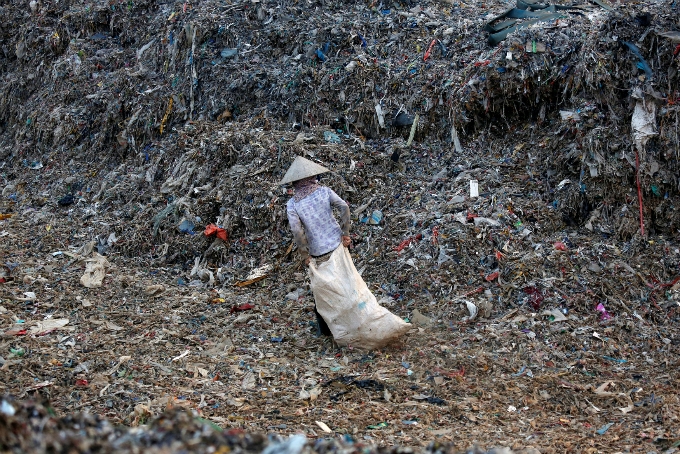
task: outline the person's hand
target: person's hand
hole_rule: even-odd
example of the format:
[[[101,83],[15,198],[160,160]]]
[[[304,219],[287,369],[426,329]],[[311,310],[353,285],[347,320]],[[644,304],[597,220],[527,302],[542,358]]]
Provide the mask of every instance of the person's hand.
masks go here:
[[[305,260],[305,262],[304,260],[305,266],[309,266],[311,259],[312,258],[308,256]]]
[[[348,247],[349,247],[351,243],[351,239],[350,236],[342,236],[342,242],[343,246]]]

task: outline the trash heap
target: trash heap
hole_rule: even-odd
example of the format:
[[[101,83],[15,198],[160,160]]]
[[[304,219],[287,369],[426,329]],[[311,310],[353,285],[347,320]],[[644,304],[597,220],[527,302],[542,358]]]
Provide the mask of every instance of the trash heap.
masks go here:
[[[499,2],[216,2],[63,2],[34,0],[0,5],[0,75],[0,392],[20,399],[45,398],[59,416],[87,412],[113,425],[141,425],[173,406],[190,408],[219,427],[286,436],[301,432],[311,439],[350,437],[367,445],[428,447],[433,440],[460,451],[474,444],[554,452],[672,450],[678,447],[677,384],[672,375],[677,365],[680,248],[677,239],[679,6],[676,2],[631,4]],[[401,344],[374,353],[335,347],[330,339],[316,339],[306,271],[296,256],[284,209],[291,192],[276,183],[298,154],[333,170],[321,180],[351,204],[353,252],[357,268],[382,305],[418,326]]]
[[[380,452],[387,453],[430,453],[463,452],[452,450],[451,446],[433,443],[422,449],[405,448],[377,449],[355,441],[350,437],[334,440],[309,440],[303,435],[297,434],[289,437],[252,435],[238,429],[226,430],[190,412],[174,409],[167,411],[160,416],[150,419],[145,425],[133,428],[115,427],[106,421],[87,413],[82,413],[61,417],[54,416],[51,408],[32,402],[25,402],[16,410],[16,404],[3,400],[0,412],[0,422],[3,428],[0,444],[4,452],[29,452],[42,453],[67,451],[76,453],[99,452],[151,453],[182,452],[210,453],[223,452],[277,454],[325,453],[329,452],[366,453]],[[535,454],[530,450],[513,451],[507,448],[495,448],[488,451],[478,447],[465,450],[465,454]]]
[[[571,184],[555,202],[566,223],[573,226],[588,224],[594,229],[629,240],[638,231],[640,210],[648,231],[668,234],[676,229],[675,213],[678,97],[677,4],[672,2],[612,6],[601,1],[577,5],[519,2],[510,11],[505,1],[477,4],[422,2],[417,4],[333,3],[308,7],[260,2],[140,2],[111,4],[104,2],[12,2],[2,7],[3,17],[12,17],[0,29],[5,44],[0,64],[4,77],[0,107],[0,125],[5,146],[0,157],[30,168],[48,157],[59,162],[99,163],[135,165],[138,177],[151,184],[165,172],[178,173],[177,166],[196,166],[199,160],[177,161],[179,154],[198,148],[215,168],[202,170],[210,180],[240,161],[252,163],[238,138],[232,141],[226,122],[239,131],[244,120],[264,132],[329,127],[327,138],[342,145],[407,138],[412,125],[416,143],[455,147],[458,157],[464,147],[489,154],[504,164],[531,161],[530,181],[539,183],[539,192],[549,198],[565,179]],[[218,143],[185,143],[186,137],[207,129]],[[100,182],[101,176],[71,169],[83,185]],[[277,147],[266,156],[288,159]],[[642,198],[635,210],[629,201]],[[610,191],[623,183],[626,191]],[[172,193],[174,186],[165,186],[163,193]],[[272,177],[270,168],[262,177]]]

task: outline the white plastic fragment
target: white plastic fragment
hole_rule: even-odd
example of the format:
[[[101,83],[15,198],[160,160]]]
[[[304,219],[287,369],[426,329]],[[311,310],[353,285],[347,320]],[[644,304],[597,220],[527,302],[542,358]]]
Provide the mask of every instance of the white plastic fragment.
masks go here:
[[[465,303],[470,314],[468,319],[469,321],[473,321],[476,317],[478,313],[478,309],[476,305],[473,303],[469,301],[465,301]]]
[[[381,107],[380,104],[376,104],[375,107],[376,113],[378,117],[378,121],[381,128],[385,128],[385,124],[384,115]]]
[[[577,112],[560,110],[561,119],[564,121],[570,120],[579,121],[580,119],[580,114]]]
[[[7,416],[14,416],[16,412],[14,408],[11,404],[4,400],[0,403],[0,413],[1,413]]]
[[[563,313],[558,309],[550,309],[552,310],[547,310],[543,311],[542,315],[550,316],[554,317],[551,323],[566,321],[567,319]]]
[[[37,322],[29,330],[29,334],[41,335],[50,331],[62,328],[69,323],[69,319],[64,318],[62,319],[49,319]]]
[[[419,119],[419,114],[416,114],[414,118],[407,143],[407,147],[410,147],[412,143],[415,136],[415,134]]]
[[[262,454],[299,454],[307,443],[307,439],[304,435],[300,434],[292,435],[285,442],[270,445],[262,451]]]
[[[175,362],[187,356],[190,352],[190,350],[186,350],[181,354],[173,358],[172,358],[171,362]]]
[[[332,431],[324,422],[320,421],[315,421],[316,424],[326,433],[332,433]]]
[[[563,189],[566,185],[571,183],[571,180],[569,179],[565,179],[561,181],[556,188],[558,190],[559,190]]]
[[[457,131],[454,125],[452,123],[451,130],[451,141],[453,142],[456,152],[460,153],[463,151],[459,138]]]
[[[632,117],[631,122],[633,133],[633,137],[638,150],[642,150],[649,139],[653,136],[657,135],[656,126],[656,106],[654,102],[646,102],[643,100],[637,100]]]
[[[475,219],[474,217],[474,222],[475,226],[481,226],[500,227],[501,225],[499,221],[493,219],[482,217],[476,217]]]
[[[478,180],[470,180],[470,196],[471,198],[475,198],[479,196]]]

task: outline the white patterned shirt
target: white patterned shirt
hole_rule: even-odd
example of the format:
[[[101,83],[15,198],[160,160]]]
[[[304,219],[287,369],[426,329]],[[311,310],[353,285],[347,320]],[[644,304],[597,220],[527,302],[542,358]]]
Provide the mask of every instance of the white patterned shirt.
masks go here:
[[[292,198],[287,202],[287,214],[295,242],[304,260],[308,255],[317,256],[323,255],[336,249],[341,241],[341,236],[349,236],[350,218],[350,212],[348,204],[339,197],[334,191],[327,187],[323,186],[299,201]],[[332,206],[340,210],[341,223],[339,224],[333,215]]]

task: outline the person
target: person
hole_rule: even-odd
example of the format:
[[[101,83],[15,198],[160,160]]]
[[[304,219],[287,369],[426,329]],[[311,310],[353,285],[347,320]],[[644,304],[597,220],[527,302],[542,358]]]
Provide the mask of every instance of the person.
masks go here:
[[[351,245],[350,230],[350,210],[348,204],[331,189],[318,183],[318,176],[329,171],[328,169],[298,155],[279,184],[293,183],[294,194],[287,204],[287,215],[293,236],[302,260],[307,267],[313,257],[317,264],[323,263],[341,244],[347,248]],[[317,320],[317,336],[324,335],[332,335],[328,325],[318,311],[315,303],[315,312]],[[338,209],[340,216],[340,223],[333,215],[333,208]]]
[[[314,296],[317,321],[317,335],[332,335],[338,346],[348,346],[369,350],[382,348],[408,332],[411,325],[379,304],[356,268],[348,249],[350,245],[350,208],[333,190],[318,183],[317,176],[330,170],[302,157],[297,157],[280,183],[293,183],[294,195],[287,203],[287,214],[295,242],[307,267],[312,292]],[[333,214],[333,207],[338,209],[340,216],[339,224]]]

